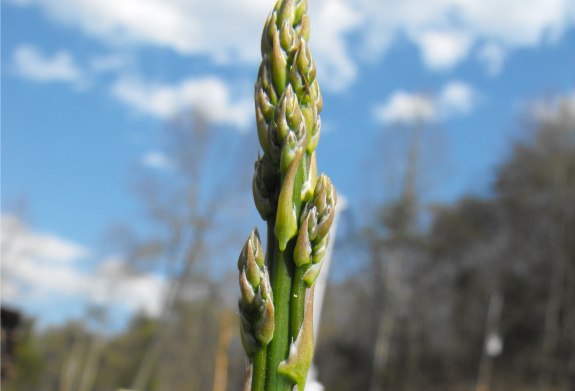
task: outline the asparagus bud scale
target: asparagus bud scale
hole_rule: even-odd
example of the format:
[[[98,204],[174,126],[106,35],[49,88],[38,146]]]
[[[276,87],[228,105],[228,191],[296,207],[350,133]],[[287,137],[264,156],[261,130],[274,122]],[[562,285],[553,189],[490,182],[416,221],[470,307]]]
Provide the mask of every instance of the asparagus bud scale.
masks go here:
[[[307,9],[307,0],[278,0],[266,21],[262,32],[261,47],[262,60],[255,83],[254,99],[258,139],[263,153],[256,160],[252,187],[255,205],[262,219],[267,222],[267,243],[265,256],[257,227],[252,231],[238,258],[239,281],[241,296],[239,301],[240,335],[247,357],[244,390],[257,391],[289,391],[297,384],[299,391],[304,391],[307,374],[313,358],[313,290],[329,240],[329,230],[333,221],[337,199],[336,191],[325,173],[318,178],[315,150],[318,144],[321,126],[320,113],[324,104],[316,77],[316,67],[309,47],[310,25]]]

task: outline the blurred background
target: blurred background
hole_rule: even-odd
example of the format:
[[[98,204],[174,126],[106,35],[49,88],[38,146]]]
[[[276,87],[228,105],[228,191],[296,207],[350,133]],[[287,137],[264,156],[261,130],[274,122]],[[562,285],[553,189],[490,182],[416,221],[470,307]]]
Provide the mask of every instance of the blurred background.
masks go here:
[[[318,377],[326,390],[575,390],[575,0],[308,0],[312,29],[310,44],[323,94],[322,135],[317,151],[319,171],[327,173],[348,205],[339,215],[315,358]],[[5,390],[101,391],[128,388],[144,390],[240,390],[243,382],[244,353],[238,336],[236,260],[240,250],[254,224],[266,231],[252,202],[251,180],[258,151],[253,104],[253,86],[259,65],[261,29],[274,0],[2,0],[2,192],[1,215],[2,385]]]

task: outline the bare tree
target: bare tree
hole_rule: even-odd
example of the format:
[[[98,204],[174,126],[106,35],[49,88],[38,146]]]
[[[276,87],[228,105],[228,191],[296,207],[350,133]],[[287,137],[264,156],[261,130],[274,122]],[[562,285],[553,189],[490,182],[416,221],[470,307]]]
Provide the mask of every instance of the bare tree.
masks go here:
[[[177,321],[177,305],[185,287],[192,279],[195,265],[205,256],[215,257],[219,252],[212,248],[207,252],[207,244],[214,229],[218,227],[219,239],[227,235],[223,242],[229,242],[234,232],[234,221],[240,216],[231,214],[231,203],[245,201],[244,192],[237,174],[237,167],[249,167],[244,161],[248,155],[244,142],[227,134],[210,129],[199,112],[180,114],[168,125],[167,134],[170,168],[163,179],[146,177],[139,187],[140,193],[146,204],[156,235],[133,248],[132,257],[136,265],[150,265],[156,268],[161,267],[169,278],[169,284],[166,290],[158,325],[141,361],[131,386],[132,389],[142,390],[146,388],[157,359]]]

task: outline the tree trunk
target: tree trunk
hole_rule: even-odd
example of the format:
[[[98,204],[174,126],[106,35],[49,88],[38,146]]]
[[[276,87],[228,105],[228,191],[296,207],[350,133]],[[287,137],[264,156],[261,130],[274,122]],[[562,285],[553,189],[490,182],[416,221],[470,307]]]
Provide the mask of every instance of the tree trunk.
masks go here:
[[[555,246],[555,257],[553,257],[549,292],[548,300],[546,307],[544,333],[543,337],[542,358],[538,391],[545,391],[549,389],[552,378],[555,368],[553,356],[556,349],[559,333],[559,316],[561,305],[565,276],[565,264],[563,254],[563,249],[561,245],[562,233],[561,230],[558,234]]]
[[[101,355],[104,343],[100,338],[94,337],[86,362],[83,373],[79,388],[79,391],[91,391],[95,382],[98,369],[100,363]]]
[[[214,377],[213,391],[225,391],[227,386],[228,370],[229,348],[232,338],[232,328],[233,324],[230,313],[226,309],[222,309],[222,312],[220,320],[220,332],[217,351],[216,355]]]
[[[476,391],[489,391],[490,384],[492,373],[493,358],[500,353],[498,352],[490,352],[488,346],[490,338],[494,338],[498,335],[501,316],[503,305],[503,297],[500,292],[496,290],[492,293],[489,304],[485,330],[484,343],[480,364]]]
[[[153,336],[147,347],[135,377],[131,385],[130,389],[135,390],[144,390],[147,385],[149,378],[161,349],[165,344],[165,340],[169,334],[173,321],[174,306],[180,296],[186,281],[191,272],[192,266],[200,253],[203,241],[202,233],[198,233],[196,239],[191,247],[186,259],[184,271],[177,278],[172,281],[170,288],[166,296],[164,307],[160,316]]]

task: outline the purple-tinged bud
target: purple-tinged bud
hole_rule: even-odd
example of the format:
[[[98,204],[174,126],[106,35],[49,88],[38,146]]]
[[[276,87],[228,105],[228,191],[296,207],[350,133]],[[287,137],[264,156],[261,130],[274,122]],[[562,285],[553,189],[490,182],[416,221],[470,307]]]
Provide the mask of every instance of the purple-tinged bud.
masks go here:
[[[283,0],[279,9],[278,14],[277,23],[276,23],[278,27],[282,25],[286,20],[289,25],[293,25],[295,17],[295,0]]]
[[[321,240],[329,232],[335,215],[335,208],[337,201],[337,194],[329,178],[323,173],[318,180],[314,193],[314,205],[317,209],[318,214],[317,235],[316,241]]]
[[[296,156],[292,161],[286,174],[284,180],[280,193],[274,232],[278,241],[280,251],[285,251],[286,246],[288,241],[297,234],[298,230],[297,223],[297,217],[295,213],[295,205],[293,201],[293,191],[296,173],[303,152],[300,148]]]
[[[262,88],[272,105],[276,105],[278,100],[278,96],[273,83],[271,64],[267,53],[263,58],[258,73],[258,79],[261,83]],[[266,120],[270,120],[273,115],[273,110],[270,112],[272,113],[266,113]],[[267,115],[269,114],[270,116],[268,119]]]
[[[313,194],[317,180],[317,166],[315,150],[311,155],[307,169],[308,170],[307,175],[307,181],[303,184],[302,189],[301,197],[303,202],[307,203],[313,198]]]
[[[269,275],[267,271],[267,267],[264,266],[264,271],[262,274],[262,278],[261,283],[256,293],[254,300],[253,308],[259,308],[263,306],[267,300],[273,301],[273,294],[270,283],[269,279]]]
[[[281,27],[280,32],[280,43],[282,48],[286,53],[288,59],[288,63],[292,63],[296,52],[297,52],[299,40],[297,35],[292,25],[287,22],[289,21],[284,21]]]
[[[309,88],[315,80],[316,72],[316,66],[308,46],[305,39],[301,38],[300,41],[300,45],[297,56],[295,61],[297,68],[299,72],[305,79]],[[307,93],[310,94],[311,90]]]
[[[311,243],[309,237],[308,226],[309,216],[301,226],[299,230],[298,236],[293,256],[294,262],[297,267],[300,267],[310,262],[310,257],[312,250]]]
[[[283,98],[286,104],[286,109],[285,114],[288,124],[291,129],[295,131],[300,131],[301,123],[303,119],[301,110],[298,102],[297,97],[291,85],[289,85],[286,90]],[[298,138],[300,136],[298,133]]]
[[[274,212],[274,206],[272,196],[267,189],[264,183],[263,178],[259,175],[256,169],[252,182],[252,189],[255,206],[263,220],[267,220]]]
[[[277,127],[277,143],[283,144],[285,139],[289,133],[290,129],[287,118],[287,99],[285,99],[285,92],[275,110],[274,117],[275,123]],[[291,86],[288,86],[287,92],[291,89]]]
[[[268,78],[270,77],[268,68],[269,66],[269,61],[267,55],[266,55],[260,67],[260,71],[256,82],[255,97],[256,107],[260,107],[267,123],[269,122],[273,116],[277,99],[273,85]]]
[[[267,125],[272,118],[275,109],[275,105],[271,103],[269,97],[261,84],[261,80],[258,80],[255,85],[254,101],[255,101],[256,110],[260,109],[265,125],[265,130],[267,133]]]
[[[309,237],[311,241],[315,241],[317,234],[317,210],[315,206],[307,204],[309,205],[306,208],[306,215],[309,215],[308,226]]]
[[[294,26],[301,22],[302,18],[307,11],[307,8],[308,4],[307,0],[299,0],[296,5],[295,8],[295,17],[293,22]]]
[[[245,308],[241,302],[240,300],[240,311],[238,314],[240,318],[240,322],[246,332],[251,333],[253,332],[253,329],[251,325],[246,316],[245,312],[246,312]]]
[[[255,169],[252,186],[255,204],[262,219],[267,220],[270,215],[274,213],[276,204],[275,197],[276,187],[279,187],[279,172],[277,168],[271,161],[271,156],[263,154],[265,155],[263,157],[259,156],[254,165]]]
[[[323,262],[323,258],[319,263],[313,264],[312,264],[309,268],[304,274],[303,279],[305,283],[308,288],[312,287],[312,286],[316,280],[321,270],[321,269]]]
[[[308,105],[311,99],[312,90],[310,88],[315,80],[316,68],[310,51],[304,39],[300,38],[299,46],[289,73],[289,81],[296,93],[300,104],[303,107]]]
[[[280,141],[277,140],[279,139],[278,132],[278,127],[275,118],[270,122],[268,129],[268,144],[270,151],[270,158],[272,162],[275,166],[279,165],[280,158],[282,145]]]
[[[270,278],[268,272],[267,266],[264,266],[263,273],[264,276],[259,291],[262,298],[266,300],[270,300],[273,301],[273,292],[270,283]]]
[[[263,268],[265,260],[265,256],[261,244],[259,231],[257,227],[254,227],[249,239],[251,243],[254,255],[254,258],[259,268]]]
[[[244,269],[240,275],[239,283],[240,287],[241,297],[244,304],[246,308],[251,308],[255,297],[255,293],[252,286],[248,280]]]
[[[266,122],[261,106],[258,104],[259,100],[257,94],[258,86],[257,83],[255,87],[256,91],[255,103],[256,121],[256,125],[257,129],[258,139],[263,150],[265,154],[270,155],[269,149],[268,136],[268,125]]]
[[[276,28],[273,33],[273,49],[271,58],[273,79],[275,84],[276,90],[280,95],[284,92],[287,82],[287,58],[286,53],[282,50],[279,39],[279,34]]]
[[[312,263],[314,264],[318,263],[322,260],[325,253],[329,244],[330,234],[328,233],[322,240],[317,243],[314,243],[313,247],[312,248]]]
[[[242,344],[246,352],[246,356],[250,357],[254,355],[257,349],[257,343],[253,335],[249,332],[245,330],[244,322],[242,320],[240,323],[240,335]]]
[[[256,338],[265,346],[269,344],[273,337],[275,325],[274,324],[274,308],[272,300],[266,300],[264,306],[260,307],[260,318],[258,322],[256,327],[255,334]]]
[[[301,19],[301,23],[296,26],[295,29],[298,36],[302,38],[307,42],[309,42],[310,30],[310,23],[309,18],[307,14],[304,14]]]
[[[319,178],[316,184],[314,191],[314,205],[317,209],[320,218],[325,209],[327,205],[327,199],[326,201],[327,191],[327,181],[330,179],[323,173]]]
[[[309,102],[301,107],[302,115],[306,124],[306,134],[308,138],[308,145],[310,141],[311,135],[310,131],[314,130],[313,129],[314,123],[317,116],[317,109],[313,101],[309,101]],[[304,94],[304,98],[308,95]]]
[[[323,102],[321,92],[316,78],[311,86],[311,90],[312,94],[311,93],[312,98],[314,101],[317,108],[317,113],[319,114],[322,110],[323,106]]]
[[[261,50],[262,58],[266,54],[271,54],[273,49],[273,32],[277,29],[276,25],[277,17],[277,12],[271,11],[267,19],[262,32],[261,45]]]
[[[281,154],[279,171],[281,176],[285,176],[286,173],[291,163],[295,157],[297,152],[302,149],[298,146],[296,136],[294,132],[290,131],[283,143]]]
[[[312,153],[316,148],[318,144],[320,135],[321,127],[321,120],[319,115],[317,115],[309,133],[308,144],[306,148],[306,151],[308,155]]]
[[[247,252],[248,254],[247,259],[246,276],[251,285],[253,289],[257,289],[259,286],[262,278],[260,269],[257,264],[254,257],[253,250],[252,246],[247,242]]]

